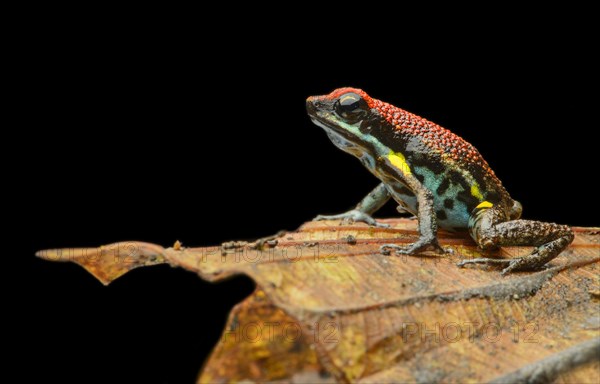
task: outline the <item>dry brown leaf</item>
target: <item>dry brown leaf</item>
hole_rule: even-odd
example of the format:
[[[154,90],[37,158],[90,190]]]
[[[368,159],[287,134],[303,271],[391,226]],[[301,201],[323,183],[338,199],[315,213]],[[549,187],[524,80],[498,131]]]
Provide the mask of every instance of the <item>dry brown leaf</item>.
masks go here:
[[[180,245],[166,249],[149,243],[125,242],[97,248],[40,251],[37,256],[56,261],[72,261],[81,265],[106,284],[135,267],[164,263],[194,271],[206,280],[217,281],[235,274],[246,273],[258,284],[255,293],[232,310],[222,338],[202,370],[199,382],[362,382],[366,383],[407,382],[523,382],[600,383],[600,230],[596,228],[575,228],[576,238],[571,246],[542,271],[517,273],[503,278],[495,268],[479,266],[460,268],[455,265],[460,258],[483,256],[469,238],[440,232],[440,243],[452,253],[442,256],[383,256],[378,247],[385,242],[409,243],[417,239],[415,220],[383,220],[393,227],[388,229],[375,228],[360,224],[344,225],[331,221],[305,223],[299,230],[256,243],[229,243],[222,247],[186,248]],[[532,248],[508,247],[496,253],[497,257],[513,257],[527,253]]]

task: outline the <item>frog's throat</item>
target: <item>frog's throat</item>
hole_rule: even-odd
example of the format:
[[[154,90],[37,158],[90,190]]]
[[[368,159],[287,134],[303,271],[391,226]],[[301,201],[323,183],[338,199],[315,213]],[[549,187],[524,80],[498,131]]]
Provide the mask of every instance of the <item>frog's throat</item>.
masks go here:
[[[361,144],[364,140],[360,136],[361,134],[357,127],[347,125],[347,127],[343,128],[334,127],[318,119],[314,118],[312,120],[314,124],[320,127],[325,131],[329,138],[335,146],[342,150],[350,153],[356,156],[360,156],[364,152],[368,150]]]

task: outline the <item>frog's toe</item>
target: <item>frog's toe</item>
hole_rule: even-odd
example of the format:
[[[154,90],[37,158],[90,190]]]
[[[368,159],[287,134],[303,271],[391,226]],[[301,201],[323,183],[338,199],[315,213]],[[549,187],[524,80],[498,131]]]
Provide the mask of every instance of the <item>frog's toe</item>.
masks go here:
[[[383,228],[390,228],[391,226],[391,225],[384,223],[379,222],[375,220],[373,220],[373,223],[366,223],[368,224],[376,227]]]
[[[457,263],[456,265],[460,267],[463,267],[468,264],[478,264],[499,265],[503,266],[508,265],[510,268],[511,259],[505,259],[482,258],[475,258],[473,259],[464,259]],[[517,259],[512,259],[512,260],[516,260]]]
[[[387,255],[391,254],[391,250],[395,250],[396,252],[397,253],[402,250],[404,249],[404,247],[394,244],[385,244],[380,246],[380,253],[386,255]]]
[[[313,221],[318,221],[329,220],[333,220],[333,218],[332,217],[336,215],[318,215],[311,220]]]
[[[424,252],[432,252],[440,254],[443,254],[447,252],[436,242],[431,242],[423,243],[417,242],[411,245],[404,249],[401,253],[404,254],[418,254]]]
[[[429,251],[441,254],[445,254],[447,252],[437,243],[437,239],[432,241],[418,241],[410,245],[406,246],[401,246],[394,244],[383,244],[380,248],[381,253],[386,254],[390,254],[390,249],[394,249],[396,254],[409,255],[419,254],[420,253]]]
[[[333,215],[319,215],[313,219],[314,221],[329,220],[342,220],[342,222],[348,222],[352,223],[357,222],[363,222],[369,225],[377,227],[385,228],[389,228],[390,225],[382,223],[377,222],[374,218],[367,214],[361,211],[357,210],[352,210],[341,214]]]

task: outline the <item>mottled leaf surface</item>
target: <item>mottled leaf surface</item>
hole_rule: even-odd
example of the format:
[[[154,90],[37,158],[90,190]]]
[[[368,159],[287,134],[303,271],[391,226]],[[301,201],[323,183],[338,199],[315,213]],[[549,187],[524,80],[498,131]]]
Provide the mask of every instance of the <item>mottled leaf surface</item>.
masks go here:
[[[600,383],[600,230],[596,228],[575,228],[575,242],[543,271],[517,273],[502,277],[498,268],[474,265],[459,269],[455,264],[462,258],[486,256],[508,258],[526,254],[531,248],[509,247],[483,255],[470,238],[441,232],[440,243],[450,252],[445,255],[405,256],[381,255],[378,247],[385,243],[412,243],[417,237],[415,220],[383,220],[393,226],[389,229],[369,227],[361,224],[341,225],[336,221],[308,222],[297,231],[283,234],[269,241],[246,244],[242,242],[203,248],[186,248],[177,244],[171,248],[140,242],[124,242],[96,248],[39,251],[38,256],[55,261],[72,261],[80,264],[106,285],[135,267],[164,263],[194,271],[206,280],[215,281],[240,273],[250,276],[258,284],[255,293],[232,310],[221,339],[201,371],[199,382],[262,381],[285,382],[363,382],[367,383],[428,382],[555,382]]]

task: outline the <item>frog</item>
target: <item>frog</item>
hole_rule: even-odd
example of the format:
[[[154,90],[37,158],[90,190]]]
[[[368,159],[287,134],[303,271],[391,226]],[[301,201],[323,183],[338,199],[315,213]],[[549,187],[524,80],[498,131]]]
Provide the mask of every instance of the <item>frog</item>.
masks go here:
[[[521,219],[522,205],[512,198],[492,169],[475,147],[457,135],[435,123],[386,102],[373,98],[360,88],[342,87],[326,95],[308,97],[306,104],[307,113],[314,124],[322,128],[335,146],[357,159],[381,182],[351,210],[337,215],[319,215],[314,220],[339,220],[364,223],[376,226],[388,226],[375,220],[372,215],[391,199],[398,204],[398,211],[414,215],[418,221],[419,238],[409,246],[390,243],[380,246],[380,252],[387,255],[418,255],[429,252],[443,254],[447,251],[440,246],[437,235],[438,229],[454,232],[468,232],[477,245],[484,251],[492,251],[504,246],[532,246],[535,250],[524,256],[507,259],[488,257],[464,259],[457,263],[459,267],[474,264],[496,265],[502,268],[501,274],[541,269],[568,247],[574,239],[574,233],[568,225]]]

